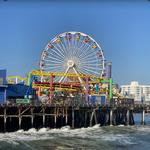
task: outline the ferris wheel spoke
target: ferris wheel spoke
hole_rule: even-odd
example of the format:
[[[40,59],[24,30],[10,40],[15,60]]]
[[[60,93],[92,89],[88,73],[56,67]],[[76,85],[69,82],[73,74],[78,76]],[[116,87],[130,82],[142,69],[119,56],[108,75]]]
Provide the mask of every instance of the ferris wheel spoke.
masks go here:
[[[95,55],[92,54],[91,54],[87,55],[87,56],[83,58],[78,58],[82,61],[86,61],[89,60],[89,61],[94,59],[95,60],[100,60],[102,59],[98,59]]]
[[[69,52],[67,52],[71,55],[69,56],[72,60],[73,54],[73,49],[71,45],[71,40],[66,39],[68,40],[67,41]]]
[[[84,66],[80,66],[80,68],[85,68],[93,70],[97,70],[97,68],[99,68],[100,71],[100,68],[99,67],[95,66],[91,66],[83,65]]]
[[[50,56],[46,56],[48,57],[44,60],[50,61],[54,61],[63,62],[64,61],[61,57],[59,60],[59,58],[55,56],[53,57],[49,55]]]
[[[59,49],[55,46],[57,45],[51,44],[52,46],[52,48],[49,48],[48,46],[47,51],[50,55],[52,52],[54,53],[60,57],[62,57],[63,59],[64,56],[62,52],[61,53],[61,49]],[[49,42],[52,43],[54,42]]]
[[[84,46],[81,47],[83,48],[79,48],[79,52],[78,50],[79,54],[78,52],[77,57],[80,58],[80,54],[81,56],[84,52],[84,49],[88,48],[87,47],[86,43]],[[80,49],[81,49],[83,50],[81,51]]]
[[[58,64],[62,66],[62,61],[57,61],[56,63],[56,60],[55,60],[49,59],[51,60],[45,60],[45,63]]]
[[[59,56],[60,58],[64,59],[65,55],[64,57],[63,53],[60,52],[62,51],[55,46],[57,45],[53,45],[53,49],[52,47],[53,52]]]
[[[78,57],[79,53],[78,55],[79,51],[79,48],[78,47],[74,47],[75,54],[74,57],[75,55],[78,59]]]
[[[61,41],[60,46],[63,50],[65,58],[67,55],[67,53],[64,43],[62,43]],[[62,39],[63,41],[63,38]]]
[[[82,69],[87,72],[89,73],[87,74],[91,74],[92,76],[92,74],[100,76],[99,72],[93,71],[86,68]]]
[[[72,38],[72,48],[73,54],[71,55],[75,56],[75,51],[76,53],[75,48],[75,40],[76,39]]]
[[[87,45],[86,44],[82,44],[80,48],[78,48],[78,53],[76,53],[76,57],[80,58],[78,57],[83,53],[84,49],[84,47],[85,49]]]
[[[77,51],[78,53],[78,48],[77,41],[75,38],[74,42],[75,40],[74,49],[74,56],[76,56]]]
[[[47,59],[52,60],[60,62],[63,62],[64,60],[65,59],[59,58],[59,57],[55,55],[55,53],[54,53],[50,55],[48,55],[46,60],[49,60]],[[54,55],[54,56],[53,57],[53,55]]]
[[[56,64],[52,63],[54,64],[50,63],[52,64],[48,64],[44,65],[47,66],[54,67],[52,66],[57,67],[62,67],[62,65],[60,64]]]
[[[96,63],[101,64],[102,64],[102,62],[94,57],[92,58],[94,59],[85,59],[81,61],[80,60],[80,64],[85,63],[83,64],[88,64],[86,63],[91,64],[96,64],[94,63],[98,64]]]
[[[86,74],[90,75],[90,73],[86,70],[84,69],[80,70],[79,68],[79,72],[83,73],[81,74]]]
[[[57,46],[56,44],[54,48],[58,51],[59,54],[58,55],[64,59],[65,57],[64,52],[60,46],[60,45],[57,44]]]
[[[67,40],[68,49],[69,49],[68,53],[70,54],[70,58],[73,56],[72,53],[71,43],[70,40],[67,39],[66,42]]]
[[[63,41],[63,38],[61,38],[61,42],[58,44],[56,45],[59,47],[61,55],[63,55],[64,58],[66,55],[66,51],[63,44],[62,45]]]
[[[88,52],[84,54],[86,55],[81,56],[80,54],[79,58],[83,59],[89,57],[93,58],[94,55],[94,57],[97,56],[97,52],[93,51],[95,52],[90,51],[86,51]]]
[[[51,52],[52,53],[48,52],[49,53],[45,59],[49,58],[52,59],[59,60],[63,61],[64,58],[60,57],[55,51],[51,51]]]
[[[97,71],[98,68],[94,67],[85,66],[83,67],[93,71]],[[99,68],[99,70],[100,70],[100,69]]]
[[[87,52],[90,48],[92,46],[88,44],[87,45],[83,50],[82,53],[77,57],[82,58],[83,58],[84,54],[85,56]]]
[[[97,55],[97,51],[94,50],[91,46],[90,44],[89,46],[85,51],[84,55],[78,56],[81,58],[83,58],[91,54]]]
[[[94,67],[95,69],[99,69],[102,65],[88,65],[84,64],[86,65],[81,65],[78,67],[82,68],[86,67],[85,66],[90,68],[91,66],[91,68]]]
[[[81,38],[78,40],[76,40],[76,47],[81,47],[79,46],[83,43],[81,43]]]
[[[68,42],[64,39],[63,38],[63,43],[65,48],[66,58],[69,58],[70,57],[69,50],[67,43]]]
[[[54,43],[53,46],[54,47],[48,50],[51,50],[55,52],[57,52],[58,55],[63,58],[65,57],[64,53],[63,53],[61,48],[59,48],[57,43]]]
[[[83,39],[80,39],[79,42],[78,48],[81,49],[82,49],[83,46],[85,46],[85,42],[84,44]]]
[[[80,35],[80,39],[76,41],[76,48],[75,46],[76,54],[74,55],[78,56],[78,52],[79,54],[81,52],[81,48],[83,44],[83,40]]]
[[[101,63],[101,62],[95,58],[93,56],[93,59],[85,59],[79,62],[81,63],[79,63],[81,66],[82,62],[84,64],[97,64],[97,61],[100,65]]]
[[[59,61],[56,59],[51,60],[53,59],[48,59],[44,61],[44,64],[57,64],[64,65],[62,64],[63,62],[64,61]]]

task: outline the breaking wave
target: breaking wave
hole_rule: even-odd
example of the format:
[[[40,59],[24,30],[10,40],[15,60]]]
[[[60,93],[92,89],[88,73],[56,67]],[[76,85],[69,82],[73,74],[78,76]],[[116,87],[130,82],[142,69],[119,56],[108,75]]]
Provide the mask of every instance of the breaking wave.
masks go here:
[[[65,126],[59,129],[42,128],[37,130],[38,129],[32,128],[27,131],[21,130],[16,131],[18,132],[6,133],[1,133],[0,136],[0,149],[29,149],[53,149],[51,150],[60,149],[91,149],[89,150],[95,149],[99,149],[99,147],[103,147],[103,149],[116,149],[116,145],[120,149],[127,149],[134,148],[139,149],[140,146],[148,143],[150,139],[149,137],[150,131],[150,127],[148,126],[114,126],[102,127],[98,124],[92,127],[76,129],[71,129],[71,127],[69,126]],[[147,142],[145,139],[147,135]]]

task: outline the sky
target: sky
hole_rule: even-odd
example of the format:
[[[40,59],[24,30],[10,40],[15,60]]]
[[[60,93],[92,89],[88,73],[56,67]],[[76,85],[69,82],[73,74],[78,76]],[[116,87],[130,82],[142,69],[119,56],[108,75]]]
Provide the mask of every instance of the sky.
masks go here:
[[[139,81],[140,84],[150,84],[150,1],[146,0],[80,0],[6,0],[0,0],[0,69],[7,69],[7,75],[19,75],[23,77],[30,71],[38,68],[41,53],[48,42],[58,34],[68,31],[79,31],[88,34],[97,41],[103,50],[107,62],[112,61],[112,75],[114,83],[118,83],[119,85],[128,84],[132,81]]]

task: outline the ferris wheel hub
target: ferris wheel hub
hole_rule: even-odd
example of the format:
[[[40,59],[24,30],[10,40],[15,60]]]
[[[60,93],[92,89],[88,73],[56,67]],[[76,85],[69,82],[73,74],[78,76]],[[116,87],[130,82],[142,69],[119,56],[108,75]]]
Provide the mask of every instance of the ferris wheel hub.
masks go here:
[[[73,68],[75,64],[73,60],[68,60],[67,64],[69,68],[70,67],[71,68],[72,66]]]

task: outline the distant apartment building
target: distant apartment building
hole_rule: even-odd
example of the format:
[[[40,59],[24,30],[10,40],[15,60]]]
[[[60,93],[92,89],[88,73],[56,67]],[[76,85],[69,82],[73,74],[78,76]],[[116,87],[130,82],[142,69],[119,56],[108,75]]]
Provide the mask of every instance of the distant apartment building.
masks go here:
[[[121,93],[122,95],[134,98],[134,101],[138,103],[139,101],[139,103],[141,102],[146,103],[150,103],[150,85],[138,85],[140,84],[136,81],[132,81],[130,85],[122,85],[121,88]]]

